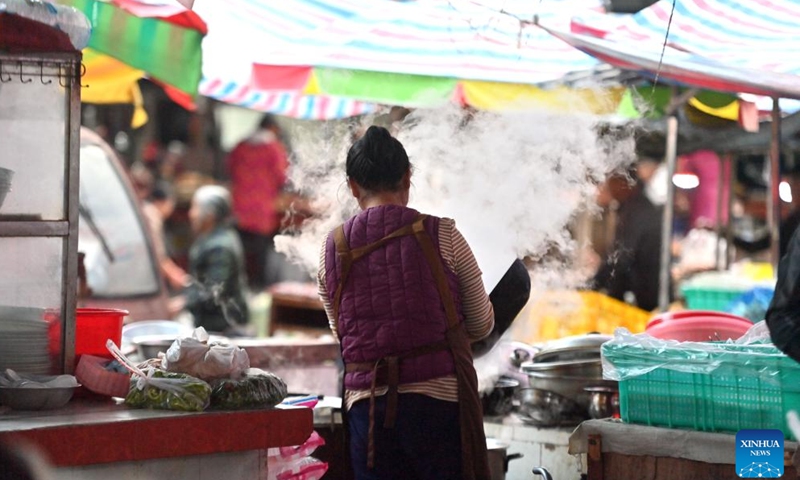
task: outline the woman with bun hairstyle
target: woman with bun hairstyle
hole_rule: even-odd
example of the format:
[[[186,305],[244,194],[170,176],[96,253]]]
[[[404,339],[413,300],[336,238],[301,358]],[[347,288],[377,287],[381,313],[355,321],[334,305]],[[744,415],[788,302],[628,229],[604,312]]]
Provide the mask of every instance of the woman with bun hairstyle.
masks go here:
[[[475,257],[452,219],[426,215],[408,207],[412,168],[403,145],[384,128],[373,126],[349,150],[346,162],[347,182],[362,211],[328,234],[322,246],[318,279],[319,291],[334,335],[340,341],[345,368],[344,399],[352,465],[356,479],[489,479],[489,472],[480,401],[470,345],[492,333],[494,315]]]

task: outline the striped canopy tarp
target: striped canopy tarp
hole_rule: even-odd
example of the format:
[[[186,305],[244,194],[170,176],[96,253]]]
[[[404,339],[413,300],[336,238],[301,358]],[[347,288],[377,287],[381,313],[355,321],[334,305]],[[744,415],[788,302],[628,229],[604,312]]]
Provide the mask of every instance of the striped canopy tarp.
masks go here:
[[[585,14],[574,18],[571,32],[550,29],[556,36],[603,61],[627,69],[637,70],[688,85],[715,90],[787,98],[800,98],[800,57],[792,53],[800,50],[800,0],[761,0],[757,2],[742,2],[738,0],[685,0],[676,2],[663,59],[661,55],[673,2],[669,0],[661,1],[632,16],[601,16]]]
[[[599,36],[616,40],[628,39],[649,42],[655,39],[664,42],[671,13],[672,21],[669,27],[668,46],[710,58],[727,65],[771,72],[800,74],[800,58],[788,53],[800,51],[800,0],[766,0],[752,1],[730,0],[688,0],[676,1],[673,13],[671,0],[662,0],[634,15],[594,15],[590,12],[583,12],[573,17],[573,34],[587,30]]]
[[[170,2],[146,0],[59,0],[60,2],[74,7],[84,13],[92,23],[92,35],[88,45],[94,52],[111,57],[134,69],[142,71],[149,77],[172,87],[191,97],[196,96],[201,74],[202,53],[201,48],[202,37],[206,34],[206,25],[197,15],[181,6]],[[93,68],[92,63],[87,63],[87,73]],[[97,61],[102,60],[97,56],[93,56]]]
[[[260,91],[251,87],[247,84],[238,84],[234,82],[226,82],[219,79],[215,80],[203,79],[200,84],[199,90],[202,95],[230,104],[239,106],[254,110],[261,111],[303,120],[325,120],[345,118],[373,113],[379,109],[377,105],[346,98],[317,95],[306,95],[295,92]]]
[[[502,108],[526,99],[553,104],[553,93],[540,90],[534,84],[559,78],[567,72],[591,68],[599,62],[533,25],[534,15],[568,25],[570,14],[584,8],[600,8],[599,0],[559,0],[544,2],[508,0],[502,12],[490,0],[419,0],[407,2],[388,0],[288,0],[280,2],[257,0],[195,0],[194,8],[209,24],[209,34],[204,43],[204,85],[212,85],[229,92],[284,92],[356,99],[366,102],[420,107],[437,105],[454,100],[483,109]],[[219,93],[202,89],[216,98]]]

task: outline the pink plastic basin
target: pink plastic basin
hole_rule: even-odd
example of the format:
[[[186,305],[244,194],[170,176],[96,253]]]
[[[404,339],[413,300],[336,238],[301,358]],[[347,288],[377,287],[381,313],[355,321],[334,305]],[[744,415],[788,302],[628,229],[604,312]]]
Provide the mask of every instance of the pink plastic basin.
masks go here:
[[[720,318],[724,318],[746,322],[752,326],[752,322],[745,318],[731,314],[717,311],[695,310],[687,310],[683,311],[662,313],[653,317],[648,323],[646,328],[649,328],[663,322],[677,321],[695,318],[707,318],[711,317]]]
[[[753,325],[749,320],[740,318],[729,318],[718,316],[696,316],[678,320],[659,322],[647,328],[646,333],[656,338],[668,340],[701,342],[714,341],[725,341],[729,339],[738,339],[748,331]]]

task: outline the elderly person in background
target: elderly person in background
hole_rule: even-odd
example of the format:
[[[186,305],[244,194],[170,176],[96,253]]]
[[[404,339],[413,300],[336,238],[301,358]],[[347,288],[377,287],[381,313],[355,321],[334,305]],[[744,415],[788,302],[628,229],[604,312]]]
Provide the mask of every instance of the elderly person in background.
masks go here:
[[[231,202],[229,193],[224,187],[210,185],[199,188],[194,195],[189,213],[190,223],[196,238],[189,252],[189,266],[191,279],[185,293],[185,307],[193,314],[196,327],[203,327],[208,331],[229,335],[236,332],[238,325],[245,324],[248,319],[248,308],[246,300],[246,285],[243,250],[238,235],[231,225]]]

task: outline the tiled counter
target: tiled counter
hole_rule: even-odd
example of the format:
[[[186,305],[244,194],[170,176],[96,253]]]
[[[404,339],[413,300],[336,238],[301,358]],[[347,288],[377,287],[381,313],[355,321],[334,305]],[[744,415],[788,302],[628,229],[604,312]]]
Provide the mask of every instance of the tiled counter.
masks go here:
[[[41,449],[57,471],[58,479],[92,479],[96,478],[145,479],[266,478],[266,448],[302,444],[313,431],[313,417],[311,409],[294,407],[233,412],[212,412],[192,413],[130,409],[122,405],[75,400],[63,409],[43,412],[18,412],[7,410],[0,411],[0,441],[10,443],[29,442]]]
[[[540,480],[542,477],[534,477],[531,471],[534,466],[544,466],[552,475],[555,480],[577,480],[581,479],[582,464],[579,456],[568,454],[569,439],[574,430],[574,427],[554,428],[539,428],[525,424],[512,415],[501,419],[488,418],[484,423],[485,432],[487,437],[495,438],[509,444],[508,454],[520,453],[524,457],[509,461],[509,468],[505,479],[512,480]]]

